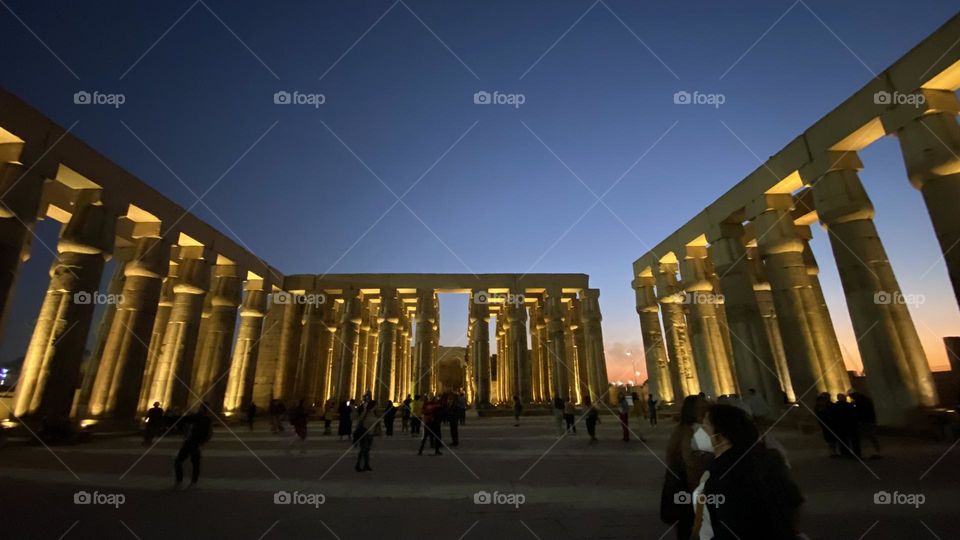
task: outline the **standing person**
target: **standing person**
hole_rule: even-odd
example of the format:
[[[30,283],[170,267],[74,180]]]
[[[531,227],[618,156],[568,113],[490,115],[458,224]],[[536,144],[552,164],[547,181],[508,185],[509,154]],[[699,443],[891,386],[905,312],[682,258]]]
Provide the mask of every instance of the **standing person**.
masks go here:
[[[839,457],[838,446],[832,412],[833,414],[832,404],[830,396],[828,392],[822,392],[817,397],[815,401],[814,412],[821,430],[822,436],[828,448],[830,457]]]
[[[877,423],[874,403],[868,396],[860,392],[849,390],[848,395],[852,399],[858,425],[858,435],[864,440],[869,440],[874,448],[874,454],[869,458],[874,459],[881,458],[880,444],[876,434]],[[861,445],[858,442],[858,449]]]
[[[252,400],[246,410],[246,421],[248,425],[249,431],[254,431],[254,423],[255,417],[257,413],[257,407]]]
[[[513,400],[513,409],[515,421],[514,427],[519,427],[520,423],[520,417],[522,413],[523,409],[522,403],[518,395],[514,395]]]
[[[189,457],[191,461],[192,471],[190,487],[195,487],[199,479],[200,473],[201,447],[209,441],[212,435],[212,425],[211,420],[207,414],[207,403],[202,403],[196,413],[186,417],[185,426],[185,436],[184,441],[174,461],[175,483],[175,488],[179,488],[182,484],[183,478],[183,462]]]
[[[590,437],[590,443],[594,443],[598,442],[596,435],[596,424],[600,422],[599,413],[592,403],[590,397],[584,397],[584,406],[587,410],[585,415],[586,419],[586,425],[588,433]]]
[[[563,403],[563,420],[565,421],[567,433],[576,434],[575,418],[576,414],[576,407],[572,399],[568,398]]]
[[[393,432],[395,417],[397,413],[397,409],[391,400],[387,400],[385,406],[385,411],[383,417],[386,435],[388,437],[393,437]]]
[[[338,411],[339,419],[338,433],[340,441],[345,437],[350,437],[352,432],[352,421],[351,417],[352,411],[352,407],[349,400],[342,401]]]
[[[840,393],[836,395],[837,401],[831,405],[831,416],[835,427],[834,431],[838,440],[839,449],[842,456],[861,458],[856,412],[845,394]]]
[[[467,406],[467,400],[465,395],[462,391],[458,397],[457,402],[457,406],[458,420],[460,425],[465,425],[466,412]]]
[[[564,402],[558,394],[553,400],[553,416],[554,414],[558,434],[563,436],[564,432],[563,421],[564,423]]]
[[[667,469],[661,494],[660,512],[661,520],[676,527],[678,540],[690,540],[694,524],[694,512],[691,505],[678,502],[678,493],[689,494],[693,492],[712,458],[711,453],[694,442],[694,434],[701,429],[700,425],[705,411],[705,401],[698,396],[692,395],[685,398],[681,406],[679,422],[673,430],[667,442],[665,460]]]
[[[355,469],[357,472],[368,471],[372,471],[370,464],[370,454],[372,447],[374,436],[379,435],[379,420],[375,406],[375,402],[370,399],[365,399],[357,410],[357,417],[356,428],[353,435],[353,442],[358,448],[358,454]]]
[[[650,425],[654,428],[657,424],[657,405],[658,401],[653,393],[648,396],[647,405]]]
[[[308,414],[304,406],[304,400],[301,399],[297,405],[290,410],[288,417],[294,432],[287,446],[287,453],[294,444],[300,446],[300,453],[306,453],[306,445]]]
[[[412,404],[411,417],[411,436],[416,436],[420,434],[423,421],[423,412],[426,401],[426,396],[421,397],[420,395],[416,395]]]
[[[620,423],[622,430],[622,440],[625,442],[629,442],[629,428],[628,424],[629,420],[630,406],[625,396],[622,392],[618,397],[618,414]]]
[[[144,437],[143,446],[149,446],[156,435],[162,428],[164,417],[164,411],[160,406],[160,402],[154,402],[153,407],[147,411],[146,422],[144,433]]]
[[[271,403],[271,408],[270,412],[272,419],[272,426],[271,431],[274,433],[280,433],[284,431],[283,418],[286,412],[286,407],[281,400],[275,399]]]
[[[410,420],[411,412],[411,404],[412,400],[409,393],[406,397],[402,402],[401,419],[401,431],[406,433],[409,429]]]
[[[459,436],[460,412],[459,395],[454,395],[453,399],[446,409],[447,415],[446,413],[447,420],[450,426],[451,446],[456,447],[459,443]]]
[[[421,417],[423,426],[423,433],[418,453],[421,456],[425,445],[429,439],[431,446],[435,449],[434,455],[442,455],[440,448],[440,426],[439,401],[435,398],[425,403]]]
[[[336,411],[335,403],[333,399],[328,399],[324,404],[323,412],[324,428],[323,435],[331,435],[332,433],[331,426],[332,428],[332,423],[335,417]]]
[[[732,405],[717,404],[709,407],[704,418],[704,429],[710,438],[715,456],[701,482],[703,497],[692,497],[697,507],[696,512],[707,525],[718,524],[710,537],[716,540],[794,540],[798,535],[797,517],[804,500],[798,487],[794,482],[780,452],[767,447],[760,438],[756,426],[745,410]],[[711,500],[722,501],[722,504],[702,504]]]

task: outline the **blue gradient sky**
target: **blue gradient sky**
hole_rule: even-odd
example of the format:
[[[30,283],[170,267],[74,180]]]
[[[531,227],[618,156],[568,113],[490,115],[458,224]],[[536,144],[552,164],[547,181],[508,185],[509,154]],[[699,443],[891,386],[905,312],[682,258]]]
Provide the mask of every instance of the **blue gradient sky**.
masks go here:
[[[952,16],[956,7],[941,1],[887,2],[688,2],[682,3],[593,2],[264,2],[60,3],[7,0],[0,13],[3,59],[0,84],[63,125],[96,148],[186,208],[197,200],[170,170],[198,194],[211,190],[193,211],[286,273],[421,272],[585,272],[600,290],[611,378],[627,380],[643,354],[630,283],[632,261],[698,212],[787,143]],[[877,207],[876,222],[904,291],[926,297],[913,312],[932,363],[946,364],[940,337],[956,333],[960,318],[921,198],[907,183],[896,141],[885,139],[862,153],[864,181]],[[25,269],[0,354],[1,362],[21,355],[43,293],[51,254],[37,242]],[[814,244],[828,301],[851,366],[857,366],[858,354],[828,242],[819,229]],[[466,300],[442,297],[442,342],[449,345],[464,341]],[[127,102],[119,108],[74,105],[77,90],[123,93]],[[720,108],[673,105],[677,90],[725,94]],[[318,108],[272,103],[276,90],[325,94],[326,102]],[[473,104],[478,90],[525,94],[522,107]],[[53,247],[57,228],[46,222],[37,230],[42,240]],[[411,189],[400,205],[393,197]],[[601,205],[593,197],[609,190]]]

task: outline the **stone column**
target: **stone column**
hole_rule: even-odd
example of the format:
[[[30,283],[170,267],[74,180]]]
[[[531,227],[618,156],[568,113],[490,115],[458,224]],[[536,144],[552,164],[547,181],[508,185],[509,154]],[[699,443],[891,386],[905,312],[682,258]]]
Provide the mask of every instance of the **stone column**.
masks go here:
[[[199,399],[209,403],[215,412],[220,412],[224,400],[230,367],[231,350],[243,285],[240,269],[234,264],[217,264],[214,268],[211,286],[205,300],[205,335],[200,336],[197,353],[198,367],[192,386]]]
[[[364,301],[361,313],[361,321],[359,326],[358,345],[356,354],[355,385],[357,394],[362,396],[371,389],[367,380],[369,353],[369,333],[371,329],[371,323],[369,313],[370,309],[370,305],[369,301]]]
[[[343,304],[337,340],[336,367],[336,399],[338,403],[348,399],[355,399],[357,391],[355,385],[356,359],[359,337],[359,327],[362,321],[362,304],[363,300],[358,289],[348,288],[343,290]]]
[[[762,261],[758,255],[756,247],[747,247],[747,255],[754,282],[754,291],[759,312],[762,318],[780,384],[780,388],[786,397],[786,401],[792,403],[796,401],[796,397],[791,380],[782,338],[779,327],[771,286],[766,276],[766,271]]]
[[[846,390],[832,387],[827,377],[830,370],[843,370],[842,359],[835,359],[831,362],[820,358],[817,341],[824,337],[814,335],[823,328],[811,320],[812,298],[811,287],[803,254],[804,245],[790,214],[793,207],[792,197],[788,194],[764,195],[751,202],[747,210],[754,223],[757,234],[758,252],[762,259],[769,279],[784,347],[790,354],[789,364],[790,376],[797,399],[813,403],[816,393],[826,391],[833,394]]]
[[[488,297],[487,291],[477,290],[471,295],[469,321],[471,328],[471,356],[470,360],[474,367],[476,386],[475,408],[481,408],[491,405],[491,373],[489,343],[489,328],[490,316],[489,307],[486,301]]]
[[[413,375],[414,393],[421,394],[432,392],[430,383],[432,368],[435,362],[435,348],[433,340],[436,317],[434,298],[434,291],[425,289],[418,291],[416,318],[416,341],[414,353],[414,361],[415,367]]]
[[[306,406],[311,406],[323,398],[319,396],[318,385],[320,376],[320,371],[325,364],[325,339],[329,335],[323,320],[326,304],[322,301],[324,297],[308,291],[304,297],[305,301],[302,330],[300,344],[300,352],[297,365],[293,395],[294,399],[303,399]]]
[[[276,369],[276,373],[274,378],[273,393],[274,398],[286,401],[301,398],[295,394],[296,386],[296,377],[301,348],[301,341],[303,337],[303,321],[305,309],[305,305],[301,298],[292,294],[281,295],[287,302],[284,306],[284,314],[281,323]]]
[[[323,325],[326,331],[326,335],[321,343],[321,364],[319,369],[318,394],[324,402],[337,396],[334,391],[335,381],[335,369],[336,361],[338,320],[340,316],[339,306],[336,302],[326,300],[328,296],[324,295]]]
[[[505,306],[507,313],[507,320],[510,327],[510,341],[513,385],[511,389],[511,400],[518,395],[522,403],[532,403],[532,371],[528,353],[526,327],[527,323],[527,310],[525,305],[522,292],[511,291]]]
[[[152,395],[154,381],[161,356],[163,339],[172,309],[174,297],[174,286],[177,280],[176,276],[179,270],[179,265],[169,262],[170,249],[164,249],[164,253],[167,277],[163,279],[155,318],[152,327],[143,376],[141,382],[137,412],[143,416],[153,403],[150,399]]]
[[[75,208],[72,217],[63,227],[57,247],[58,255],[50,270],[50,283],[27,350],[14,399],[14,413],[16,417],[51,418],[67,418],[70,414],[80,375],[80,366],[95,306],[89,300],[97,291],[105,262],[113,246],[115,225],[115,215],[102,205],[86,204]]]
[[[223,411],[235,413],[243,411],[253,400],[253,390],[257,359],[266,311],[267,296],[263,279],[248,280],[244,284],[243,301],[240,308],[240,321],[235,342],[223,407]],[[261,402],[257,407],[266,408],[268,403]]]
[[[184,412],[192,399],[190,384],[193,371],[205,292],[209,286],[210,278],[209,262],[192,247],[188,249],[181,246],[178,251],[180,255],[176,280],[173,286],[174,294],[173,303],[163,337],[155,375],[148,402],[159,401],[165,409],[177,408]]]
[[[547,332],[547,355],[548,363],[552,366],[553,380],[553,385],[556,396],[566,399],[570,398],[569,391],[570,384],[566,356],[566,342],[564,332],[563,315],[564,309],[561,290],[557,289],[548,289],[546,293],[543,317]]]
[[[272,399],[280,397],[273,394],[276,375],[283,321],[286,305],[275,301],[278,296],[282,297],[287,293],[273,289],[269,295],[266,304],[266,312],[258,348],[253,390],[253,400],[261,409],[269,406]]]
[[[23,141],[15,140],[0,142],[0,210],[0,329],[5,318],[8,304],[19,269],[20,263],[28,259],[31,234],[37,217],[44,181],[40,174],[34,172],[25,174]]]
[[[682,262],[681,272],[692,332],[691,336],[694,349],[694,356],[700,375],[701,389],[709,395],[716,396],[737,394],[738,390],[731,361],[722,335],[727,330],[721,327],[717,296],[712,279],[712,269],[707,258],[707,251],[705,246],[687,246],[685,257]]]
[[[810,171],[817,214],[828,231],[863,363],[871,394],[883,398],[875,400],[881,423],[900,423],[909,409],[922,405],[933,406],[939,401],[927,360],[908,308],[873,221],[874,207],[856,173],[862,166],[855,153],[830,154],[824,158],[823,166],[824,172]]]
[[[656,293],[661,307],[666,345],[670,360],[671,378],[674,383],[674,395],[679,402],[687,396],[698,394],[701,390],[698,373],[693,360],[684,310],[684,296],[680,290],[677,279],[677,263],[661,263],[655,271]]]
[[[739,223],[723,223],[713,227],[708,231],[709,253],[719,277],[720,289],[723,296],[728,328],[725,329],[730,336],[734,364],[741,394],[745,396],[752,387],[772,407],[782,407],[781,385],[772,351],[758,304],[751,264],[746,253],[743,226]]]
[[[378,387],[386,386],[386,391],[389,396],[390,386],[389,379],[385,381],[378,379],[378,366],[380,330],[380,325],[378,319],[379,305],[375,308],[371,306],[369,317],[370,328],[367,335],[368,344],[367,351],[366,372],[365,377],[367,389],[374,395]]]
[[[803,258],[806,265],[810,286],[809,290],[804,290],[808,295],[808,309],[811,319],[811,325],[817,329],[814,334],[822,365],[826,373],[825,378],[829,387],[844,392],[851,388],[849,377],[843,358],[841,349],[819,279],[819,268],[809,242],[812,237],[812,232],[809,226],[797,226],[798,233],[803,240],[804,246]]]
[[[635,291],[637,312],[639,316],[644,349],[644,354],[648,376],[648,389],[649,393],[665,403],[673,402],[678,399],[674,394],[674,388],[669,369],[669,364],[660,324],[659,307],[654,288],[655,282],[653,276],[639,276],[632,285]]]
[[[169,267],[169,246],[163,239],[156,237],[143,237],[135,240],[135,251],[131,260],[124,265],[125,278],[116,310],[108,331],[100,363],[92,389],[89,412],[93,418],[108,418],[125,422],[136,420],[148,352],[148,344],[151,340],[158,309],[163,279]]]
[[[591,400],[595,403],[604,398],[608,391],[609,385],[607,374],[601,324],[602,318],[599,303],[599,289],[586,289],[581,291],[580,300],[580,314],[584,335],[585,353],[584,357],[587,365],[589,389]]]
[[[374,389],[374,396],[379,404],[388,399],[397,399],[399,390],[395,383],[396,378],[394,374],[397,369],[397,330],[400,319],[400,306],[395,288],[382,288],[380,310],[376,320],[379,325],[379,337],[377,345],[377,366],[376,383]]]
[[[531,305],[529,309],[529,326],[531,346],[530,347],[531,369],[532,369],[533,401],[537,403],[549,402],[552,398],[549,398],[549,392],[546,383],[546,378],[544,374],[544,367],[546,360],[541,353],[541,334],[537,324],[543,325],[540,301],[536,303]]]
[[[960,249],[955,248],[960,244],[960,215],[957,211],[956,201],[960,200],[960,128],[955,117],[960,111],[960,102],[952,90],[920,90],[924,98],[924,104],[912,105],[901,105],[889,110],[881,119],[887,133],[896,134],[902,152],[909,181],[922,195],[942,252],[956,298],[960,304]]]

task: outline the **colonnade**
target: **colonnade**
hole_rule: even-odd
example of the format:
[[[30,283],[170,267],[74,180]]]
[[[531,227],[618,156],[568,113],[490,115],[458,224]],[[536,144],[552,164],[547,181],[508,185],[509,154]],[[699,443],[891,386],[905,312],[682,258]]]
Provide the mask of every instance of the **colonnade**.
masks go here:
[[[960,242],[960,216],[955,209],[960,197],[960,102],[955,91],[960,87],[960,53],[951,46],[960,36],[960,17],[956,17],[796,139],[681,228],[634,263],[634,286],[652,393],[669,402],[700,391],[713,396],[745,393],[752,388],[772,404],[783,404],[784,398],[809,408],[818,392],[844,393],[852,386],[819,280],[819,268],[810,245],[811,225],[817,222],[829,238],[863,364],[869,393],[873,395],[881,423],[903,423],[912,410],[937,405],[938,397],[927,360],[911,315],[908,296],[903,293],[873,221],[876,212],[859,174],[863,166],[857,152],[884,136],[897,137],[910,183],[921,192],[956,295],[960,301],[960,251],[952,249]]]

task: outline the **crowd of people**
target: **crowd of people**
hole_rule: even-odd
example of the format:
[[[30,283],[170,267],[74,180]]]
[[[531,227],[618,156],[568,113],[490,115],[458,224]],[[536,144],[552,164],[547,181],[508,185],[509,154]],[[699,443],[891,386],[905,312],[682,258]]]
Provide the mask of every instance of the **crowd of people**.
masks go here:
[[[863,458],[861,441],[870,441],[874,451],[869,457],[874,460],[882,457],[876,430],[877,424],[876,413],[873,401],[863,393],[851,390],[846,394],[837,394],[835,401],[831,400],[830,394],[825,392],[817,396],[814,409],[823,437],[831,457]]]

